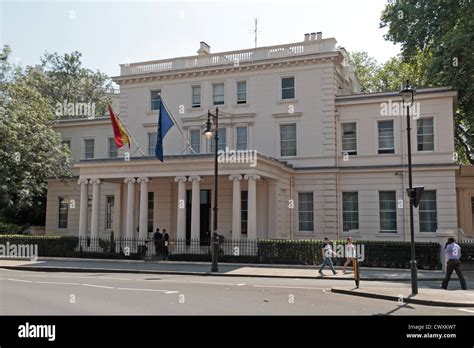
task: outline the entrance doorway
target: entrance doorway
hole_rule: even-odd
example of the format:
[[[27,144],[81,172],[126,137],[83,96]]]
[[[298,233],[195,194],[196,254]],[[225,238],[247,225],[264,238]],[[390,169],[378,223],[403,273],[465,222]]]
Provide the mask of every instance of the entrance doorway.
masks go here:
[[[211,190],[200,190],[200,241],[209,241],[211,233],[210,232],[210,224],[211,202]],[[187,190],[186,193],[186,243],[189,244],[191,237],[191,227],[192,195],[192,190]]]

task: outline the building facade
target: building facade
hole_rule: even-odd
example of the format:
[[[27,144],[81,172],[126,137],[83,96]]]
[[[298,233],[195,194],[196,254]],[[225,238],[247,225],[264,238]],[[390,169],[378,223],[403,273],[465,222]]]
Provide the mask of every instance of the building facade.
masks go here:
[[[208,45],[202,41],[197,55],[170,59],[121,65],[121,74],[113,79],[121,86],[115,108],[135,141],[130,148],[115,149],[110,118],[60,120],[54,127],[70,145],[74,161],[74,180],[49,180],[46,231],[51,234],[108,237],[113,230],[116,237],[146,237],[157,228],[169,230],[171,238],[208,239],[211,231],[214,170],[213,141],[207,141],[202,134],[209,110],[219,109],[219,149],[223,159],[219,166],[219,188],[218,233],[232,239],[280,238],[296,239],[344,238],[350,235],[358,239],[409,240],[409,203],[405,192],[407,181],[406,121],[398,92],[361,94],[358,79],[344,49],[336,48],[336,40],[318,34],[306,34],[303,42],[212,54]],[[416,239],[429,241],[458,231],[458,219],[456,200],[456,165],[454,159],[454,112],[457,94],[449,88],[418,90],[412,110],[412,131],[414,184],[426,187],[423,199],[415,214]],[[180,127],[173,127],[164,138],[164,163],[154,157],[159,103],[162,99]]]

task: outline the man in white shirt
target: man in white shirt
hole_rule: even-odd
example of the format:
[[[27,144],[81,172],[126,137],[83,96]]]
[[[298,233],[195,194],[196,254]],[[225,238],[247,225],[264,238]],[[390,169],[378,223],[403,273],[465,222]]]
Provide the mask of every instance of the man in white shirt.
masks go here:
[[[334,268],[332,261],[332,255],[337,256],[337,255],[332,249],[329,238],[325,237],[322,252],[323,262],[319,269],[319,274],[324,275],[322,271],[327,264],[335,276],[337,274],[336,270]]]

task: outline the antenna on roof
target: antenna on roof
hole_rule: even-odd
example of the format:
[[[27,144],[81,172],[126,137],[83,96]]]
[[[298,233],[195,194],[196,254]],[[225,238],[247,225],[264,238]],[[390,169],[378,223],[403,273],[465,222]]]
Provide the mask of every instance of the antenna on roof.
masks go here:
[[[260,30],[258,30],[258,18],[255,18],[254,21],[254,28],[251,32],[254,34],[255,48],[257,48],[257,44],[258,32],[260,32]]]

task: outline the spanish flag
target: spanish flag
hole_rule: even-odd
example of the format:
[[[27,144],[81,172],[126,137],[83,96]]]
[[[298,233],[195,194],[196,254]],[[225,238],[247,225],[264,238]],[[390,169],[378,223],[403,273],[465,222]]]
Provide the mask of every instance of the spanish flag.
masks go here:
[[[130,140],[128,135],[124,127],[121,123],[117,116],[114,113],[110,104],[108,104],[108,108],[112,124],[114,134],[115,142],[118,148],[121,148],[124,144],[128,144],[128,145],[130,149]]]

